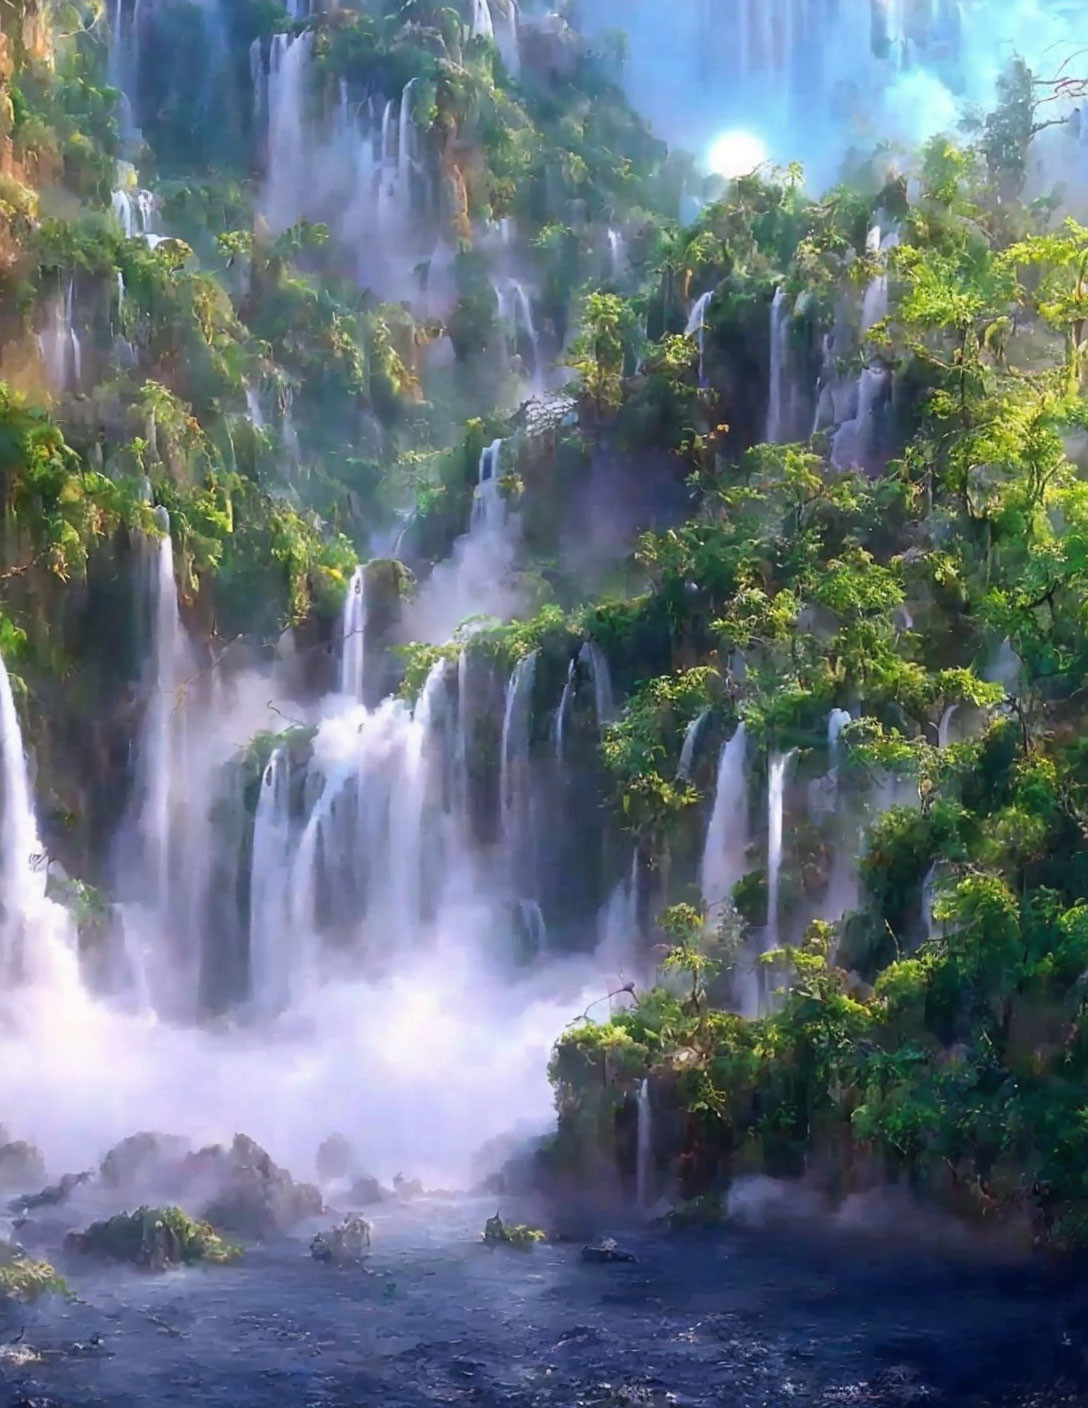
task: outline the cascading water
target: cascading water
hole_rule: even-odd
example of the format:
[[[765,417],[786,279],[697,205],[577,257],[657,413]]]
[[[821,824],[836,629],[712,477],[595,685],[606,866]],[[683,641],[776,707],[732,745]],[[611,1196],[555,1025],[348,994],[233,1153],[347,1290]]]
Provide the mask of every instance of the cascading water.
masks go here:
[[[768,779],[768,839],[767,862],[767,935],[765,949],[769,951],[778,948],[780,943],[780,925],[779,900],[783,839],[784,794],[786,773],[792,754],[773,754],[769,760]]]
[[[365,651],[367,608],[366,576],[364,567],[360,565],[355,570],[350,581],[342,615],[342,644],[340,690],[342,694],[356,701],[363,700],[365,668]]]
[[[612,721],[614,714],[614,699],[608,662],[601,648],[595,641],[587,640],[582,647],[578,658],[588,671],[594,690],[594,703],[598,726],[602,731],[607,724]]]
[[[9,676],[4,661],[0,657],[0,804],[3,813],[0,834],[0,878],[3,888],[3,904],[0,922],[0,986],[6,988],[16,981],[59,982],[70,988],[79,982],[74,939],[66,912],[47,898],[47,858],[38,834],[21,734]]]
[[[531,794],[529,772],[530,734],[532,719],[532,698],[539,651],[533,651],[518,662],[511,675],[506,690],[500,752],[500,804],[504,835],[516,863],[524,861],[524,851],[531,822]]]
[[[720,755],[712,813],[706,835],[700,871],[700,887],[709,927],[716,928],[731,903],[733,888],[745,872],[749,839],[746,760],[747,738],[743,722],[736,729]]]
[[[39,352],[50,387],[57,392],[78,391],[82,381],[82,348],[74,323],[75,296],[73,279],[69,278],[63,293],[57,291],[47,303],[44,326],[37,339]]]
[[[291,764],[289,753],[281,747],[274,750],[263,772],[254,825],[250,889],[250,915],[248,950],[251,999],[256,1012],[265,1017],[278,1015],[289,1003],[295,990],[293,949],[297,937],[291,927],[289,873],[295,838],[290,815]]]
[[[776,290],[770,309],[770,337],[769,396],[765,441],[772,444],[788,442],[796,435],[795,393],[790,364],[790,337],[792,325],[792,308],[783,287]]]
[[[648,1078],[643,1078],[639,1086],[637,1110],[636,1159],[636,1194],[638,1207],[645,1210],[649,1205],[652,1193],[653,1149],[652,1110],[650,1098],[650,1087]]]
[[[938,728],[938,747],[945,750],[949,745],[951,736],[950,732],[952,721],[959,708],[959,704],[953,704],[945,710],[940,720]]]
[[[271,229],[277,233],[295,224],[306,211],[303,194],[306,190],[310,155],[304,116],[307,98],[314,39],[312,30],[298,34],[276,34],[271,41],[267,87],[268,132],[267,141],[267,178],[265,190],[265,212]]]
[[[699,387],[706,387],[705,364],[705,350],[706,320],[708,309],[713,296],[713,291],[708,291],[700,296],[691,309],[685,329],[685,335],[696,339],[699,357],[698,368]]]
[[[501,532],[506,523],[507,511],[500,478],[502,439],[496,439],[481,452],[478,473],[478,479],[472,506],[471,527],[473,531],[485,533]]]
[[[695,757],[695,751],[702,731],[710,717],[710,708],[706,707],[688,724],[683,741],[677,771],[677,778],[686,781],[690,779]]]

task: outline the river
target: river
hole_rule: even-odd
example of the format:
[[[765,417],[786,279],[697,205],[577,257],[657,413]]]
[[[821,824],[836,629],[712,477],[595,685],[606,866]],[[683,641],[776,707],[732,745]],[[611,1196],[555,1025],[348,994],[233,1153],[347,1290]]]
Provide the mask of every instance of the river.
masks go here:
[[[0,1370],[4,1408],[119,1408],[192,1404],[242,1408],[416,1408],[443,1403],[515,1408],[783,1408],[787,1405],[926,1405],[939,1408],[1038,1407],[1088,1403],[1088,1296],[1066,1277],[1061,1288],[1045,1270],[942,1257],[931,1249],[908,1258],[847,1237],[750,1230],[673,1234],[613,1229],[638,1263],[598,1266],[583,1263],[578,1240],[541,1246],[530,1253],[486,1250],[478,1240],[495,1200],[431,1200],[377,1210],[373,1254],[367,1269],[332,1269],[308,1256],[308,1229],[250,1252],[239,1267],[143,1275],[128,1269],[65,1265],[78,1299],[4,1312]],[[42,1225],[34,1251],[57,1236]]]

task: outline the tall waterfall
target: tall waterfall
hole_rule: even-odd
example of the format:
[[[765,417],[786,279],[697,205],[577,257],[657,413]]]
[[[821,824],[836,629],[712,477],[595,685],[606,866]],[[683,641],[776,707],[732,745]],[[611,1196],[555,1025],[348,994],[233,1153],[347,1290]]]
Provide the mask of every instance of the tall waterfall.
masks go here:
[[[767,909],[767,929],[766,950],[778,949],[780,942],[779,892],[782,859],[784,796],[786,771],[793,753],[772,755],[769,762],[768,785]]]
[[[3,907],[0,919],[0,990],[15,980],[37,981],[62,978],[70,986],[77,976],[74,943],[66,913],[47,898],[47,861],[37,828],[21,734],[10,681],[4,661],[0,657],[0,806],[3,810],[0,831],[0,881],[3,887]]]
[[[267,89],[268,116],[266,212],[271,228],[278,233],[294,224],[304,214],[309,152],[305,116],[314,40],[312,30],[297,35],[275,34],[271,42]]]
[[[792,327],[792,306],[784,290],[780,286],[776,291],[771,305],[769,335],[770,351],[768,412],[765,438],[769,444],[790,442],[798,433],[795,384],[790,360],[790,339]]]
[[[516,866],[524,863],[524,851],[531,822],[532,802],[529,773],[532,713],[532,699],[538,654],[535,650],[517,662],[507,685],[500,748],[500,803],[504,834]]]
[[[342,645],[340,689],[341,693],[357,701],[362,700],[365,670],[365,644],[367,609],[366,580],[365,569],[361,565],[355,569],[350,581],[342,615]]]
[[[290,756],[284,748],[276,748],[263,772],[254,826],[250,894],[249,953],[250,988],[254,1008],[264,1016],[275,1016],[288,1005],[296,989],[298,935],[292,930],[289,879],[294,837],[290,813]]]
[[[705,840],[700,872],[700,887],[709,925],[715,926],[731,903],[733,888],[745,872],[747,846],[749,841],[746,759],[747,737],[743,722],[722,749],[719,762],[713,808]]]
[[[62,292],[58,290],[46,304],[44,325],[37,338],[39,352],[50,387],[56,392],[79,391],[82,381],[82,346],[74,322],[75,293],[74,281],[70,276]]]

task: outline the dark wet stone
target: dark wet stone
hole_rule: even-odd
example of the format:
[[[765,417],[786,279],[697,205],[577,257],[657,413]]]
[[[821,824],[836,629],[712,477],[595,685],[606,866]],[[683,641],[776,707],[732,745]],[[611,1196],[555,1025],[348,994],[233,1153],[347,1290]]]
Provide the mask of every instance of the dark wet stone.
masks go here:
[[[349,1193],[349,1201],[359,1206],[370,1206],[380,1203],[385,1200],[386,1194],[379,1181],[371,1175],[364,1174],[355,1178]]]
[[[637,1257],[617,1247],[616,1243],[610,1239],[605,1239],[597,1243],[583,1247],[581,1257],[583,1261],[593,1264],[626,1263],[637,1263]]]

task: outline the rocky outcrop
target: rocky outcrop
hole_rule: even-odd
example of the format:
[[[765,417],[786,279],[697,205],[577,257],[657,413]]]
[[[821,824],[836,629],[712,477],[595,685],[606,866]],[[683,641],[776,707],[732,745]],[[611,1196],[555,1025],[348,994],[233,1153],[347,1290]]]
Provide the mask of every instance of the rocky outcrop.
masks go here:
[[[65,1251],[126,1263],[150,1271],[162,1271],[172,1266],[190,1265],[201,1262],[221,1264],[237,1259],[241,1254],[241,1249],[227,1242],[207,1223],[192,1220],[178,1207],[156,1208],[142,1207],[131,1213],[122,1213],[105,1221],[93,1223],[85,1231],[70,1233],[65,1240]]]
[[[182,1137],[153,1132],[140,1132],[122,1141],[108,1151],[100,1166],[100,1175],[103,1186],[128,1192],[157,1190],[165,1191],[176,1183],[180,1165],[191,1148],[190,1142]]]
[[[181,1165],[182,1183],[188,1197],[198,1197],[204,1187],[210,1190],[206,1201],[201,1201],[201,1216],[216,1226],[250,1240],[262,1240],[290,1228],[306,1218],[319,1215],[324,1207],[321,1191],[314,1185],[296,1182],[287,1171],[279,1167],[256,1142],[238,1133],[229,1149],[222,1146],[211,1146],[188,1156]]]
[[[370,1253],[373,1229],[372,1225],[361,1215],[355,1214],[347,1217],[341,1225],[315,1237],[311,1243],[311,1255],[316,1260],[339,1266],[358,1264]]]
[[[45,1161],[41,1152],[35,1145],[19,1140],[0,1143],[0,1190],[16,1190],[41,1185],[46,1177]],[[0,1131],[0,1140],[4,1135]]]

